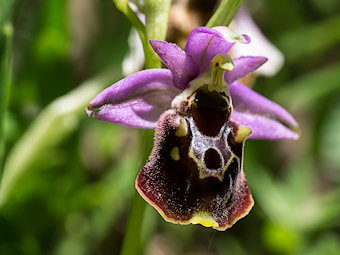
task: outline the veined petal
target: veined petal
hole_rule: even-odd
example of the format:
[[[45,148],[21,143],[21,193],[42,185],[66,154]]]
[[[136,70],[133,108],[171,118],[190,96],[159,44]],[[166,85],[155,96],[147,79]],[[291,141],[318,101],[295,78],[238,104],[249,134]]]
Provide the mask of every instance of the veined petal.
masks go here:
[[[297,139],[299,136],[297,132],[298,128],[298,125],[294,118],[282,107],[266,98],[239,82],[234,82],[229,87],[229,89],[234,109],[231,118],[240,124],[251,128],[253,132],[250,138],[269,139],[273,140],[278,139]]]
[[[228,84],[230,84],[239,79],[254,71],[261,66],[267,61],[267,58],[263,57],[254,57],[248,56],[246,57],[242,57],[234,59],[233,58],[234,69],[230,71],[226,71],[224,76],[225,80]]]
[[[239,112],[234,110],[229,119],[241,125],[251,128],[252,132],[248,139],[256,139],[273,140],[292,139],[294,140],[299,138],[299,134],[295,132],[288,128],[278,121],[274,120],[262,115],[245,112]]]
[[[88,116],[92,115],[96,119],[109,122],[116,123],[132,127],[141,128],[147,128],[151,129],[156,127],[157,121],[161,113],[168,108],[170,108],[171,101],[179,91],[172,85],[172,76],[170,70],[164,69],[151,69],[138,72],[123,79],[112,85],[97,95],[90,103],[87,109]]]
[[[200,73],[205,72],[209,70],[210,66],[210,62],[215,55],[227,53],[229,50],[236,42],[249,43],[250,39],[246,36],[237,34],[227,27],[215,27],[211,29],[204,27],[200,27],[193,30],[190,34],[185,48],[185,52],[192,57],[195,62],[200,66]]]
[[[173,77],[173,85],[179,89],[185,89],[190,81],[194,79],[199,73],[199,68],[197,64],[193,61],[191,57],[187,55],[184,51],[177,46],[177,45],[161,41],[150,41],[151,46],[161,59],[167,67],[171,70]]]

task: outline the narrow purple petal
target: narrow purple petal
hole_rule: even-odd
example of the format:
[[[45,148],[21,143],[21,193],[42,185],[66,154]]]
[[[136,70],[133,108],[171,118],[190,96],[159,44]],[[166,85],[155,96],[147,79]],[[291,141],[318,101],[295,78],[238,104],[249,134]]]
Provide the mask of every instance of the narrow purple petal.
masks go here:
[[[235,110],[239,112],[247,112],[253,114],[257,114],[280,122],[290,128],[297,130],[298,128],[298,124],[288,111],[287,111],[282,107],[266,98],[239,82],[233,82],[229,87],[229,89],[233,104]]]
[[[268,118],[265,116],[251,113],[247,112],[239,112],[234,110],[230,117],[231,120],[236,122],[241,125],[248,127],[252,129],[252,134],[247,139],[258,139],[273,140],[292,139],[294,140],[299,138],[299,134],[293,131],[282,124],[278,121]]]
[[[182,90],[186,88],[189,82],[195,78],[199,73],[199,68],[197,64],[193,61],[191,57],[187,55],[184,51],[174,44],[169,43],[161,41],[150,41],[151,46],[158,55],[162,60],[167,67],[171,70],[173,79],[173,83],[175,87]]]
[[[110,86],[97,95],[90,103],[87,109],[88,116],[92,115],[96,119],[104,121],[116,123],[132,127],[152,129],[156,127],[157,121],[161,113],[170,107],[171,100],[180,92],[172,85],[172,76],[170,70],[164,69],[151,69],[138,72],[127,77]]]
[[[234,65],[234,69],[230,71],[226,71],[225,74],[225,81],[229,84],[230,84],[239,79],[254,71],[261,66],[267,61],[267,58],[263,57],[254,57],[248,56],[246,57],[242,57],[234,59],[233,60]]]
[[[250,39],[246,36],[241,36],[236,34],[226,27],[216,27],[212,29],[205,27],[200,27],[193,30],[189,35],[187,43],[185,47],[185,51],[188,55],[192,57],[195,62],[200,66],[200,73],[205,72],[209,70],[210,66],[210,61],[218,54],[223,54],[227,53],[232,46],[237,42],[241,42],[248,43]]]

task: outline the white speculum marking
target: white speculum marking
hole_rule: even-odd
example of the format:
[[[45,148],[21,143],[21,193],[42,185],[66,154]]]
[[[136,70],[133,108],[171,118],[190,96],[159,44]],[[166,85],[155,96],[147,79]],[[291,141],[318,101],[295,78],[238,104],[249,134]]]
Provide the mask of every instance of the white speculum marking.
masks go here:
[[[199,176],[201,179],[212,176],[217,178],[221,181],[223,181],[224,174],[227,169],[235,157],[238,167],[240,167],[240,159],[233,153],[228,144],[227,137],[231,130],[231,128],[227,126],[227,121],[221,129],[219,133],[216,137],[210,137],[202,134],[198,129],[192,117],[184,117],[188,120],[192,135],[192,139],[188,154],[196,163],[199,170]],[[231,70],[235,67],[230,56],[226,54],[218,54],[211,60],[210,67],[210,71],[200,75],[200,76],[190,82],[188,88],[174,98],[171,104],[172,108],[177,110],[185,115],[187,110],[190,108],[195,97],[195,93],[203,86],[208,86],[208,91],[211,92],[215,91],[219,93],[223,93],[230,108],[228,112],[232,112],[232,103],[230,98],[228,85],[224,79],[224,74],[226,70]],[[182,121],[179,127],[176,131],[175,136],[182,136],[183,133],[187,134],[187,132],[182,132]],[[171,151],[171,156],[174,160],[176,153],[175,148]],[[186,105],[184,109],[182,105]],[[188,125],[185,125],[186,130]]]
[[[199,170],[199,177],[202,179],[208,177],[215,177],[222,181],[224,177],[225,172],[230,165],[235,158],[236,158],[238,167],[240,167],[239,158],[233,153],[228,144],[227,139],[229,132],[231,132],[230,127],[223,127],[220,132],[216,137],[212,137],[206,136],[200,132],[192,119],[190,121],[190,126],[192,134],[192,140],[190,146],[188,155],[195,161]],[[205,161],[205,155],[210,149],[215,151],[212,153],[217,153],[219,157],[219,162],[215,162],[218,167],[210,168],[207,165]]]

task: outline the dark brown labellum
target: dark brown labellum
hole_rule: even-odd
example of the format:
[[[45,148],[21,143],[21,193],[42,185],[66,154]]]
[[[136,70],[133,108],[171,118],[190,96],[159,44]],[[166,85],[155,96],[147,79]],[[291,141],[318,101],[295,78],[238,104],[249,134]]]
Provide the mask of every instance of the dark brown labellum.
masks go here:
[[[151,204],[155,207],[166,220],[182,224],[197,223],[220,230],[224,230],[235,223],[239,219],[248,213],[253,203],[242,169],[242,160],[243,148],[245,137],[251,133],[247,128],[242,127],[228,119],[231,112],[230,99],[222,93],[208,91],[205,86],[194,93],[187,103],[187,111],[183,113],[172,108],[161,115],[156,132],[154,148],[149,160],[141,170],[136,181],[136,186],[141,195]]]

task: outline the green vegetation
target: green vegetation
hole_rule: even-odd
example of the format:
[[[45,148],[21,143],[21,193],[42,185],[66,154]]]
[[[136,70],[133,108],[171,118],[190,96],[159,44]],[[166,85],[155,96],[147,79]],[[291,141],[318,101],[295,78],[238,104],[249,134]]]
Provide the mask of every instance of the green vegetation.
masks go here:
[[[85,107],[98,92],[123,77],[121,64],[129,49],[128,39],[132,20],[139,26],[139,33],[144,33],[143,43],[147,41],[148,36],[157,37],[157,30],[143,30],[134,12],[128,20],[111,1],[75,0],[24,1],[0,0],[0,243],[0,254],[38,254],[71,255],[90,254],[120,254],[135,193],[134,182],[138,170],[145,161],[145,153],[150,150],[150,133],[98,121],[87,117]],[[220,232],[194,225],[184,226],[166,223],[149,204],[141,212],[144,222],[132,221],[141,224],[141,231],[130,235],[140,237],[140,242],[124,244],[127,250],[139,250],[140,254],[217,254],[254,255],[273,254],[288,255],[309,254],[337,255],[340,250],[340,32],[340,8],[338,0],[258,0],[248,1],[254,19],[263,32],[282,52],[286,59],[284,67],[275,77],[258,77],[253,88],[269,98],[277,101],[291,112],[300,124],[301,138],[297,141],[246,141],[244,168],[256,204],[249,215],[224,232]],[[150,23],[157,24],[157,11],[166,17],[166,11],[155,8]],[[148,61],[148,67],[160,65],[155,58]],[[120,10],[133,11],[122,5]],[[152,5],[155,1],[144,1]]]

